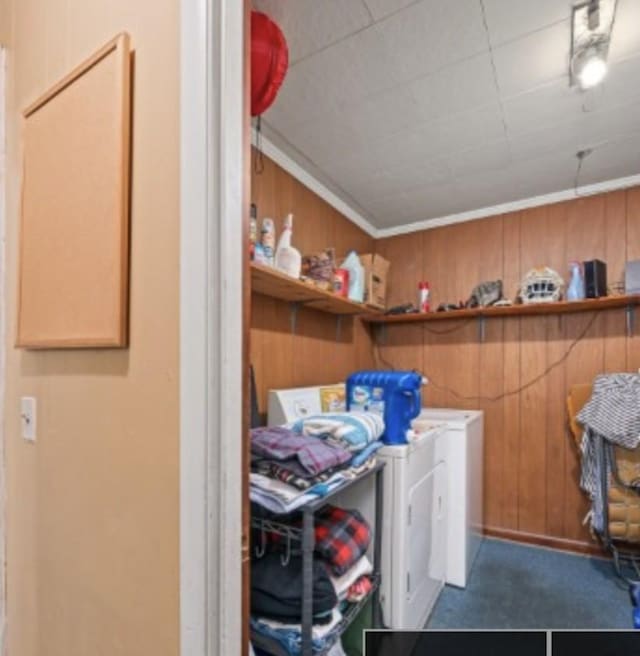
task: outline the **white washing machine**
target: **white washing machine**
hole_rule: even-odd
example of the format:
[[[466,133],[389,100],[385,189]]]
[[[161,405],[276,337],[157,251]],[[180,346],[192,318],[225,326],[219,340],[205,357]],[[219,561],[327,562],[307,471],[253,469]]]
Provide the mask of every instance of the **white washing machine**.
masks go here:
[[[438,409],[424,408],[418,418],[431,422],[444,423],[446,429],[443,441],[443,457],[447,464],[447,500],[448,506],[446,560],[446,583],[464,588],[481,543],[483,539],[483,434],[484,412],[475,410]]]
[[[381,599],[384,623],[388,628],[411,630],[422,629],[444,585],[446,560],[447,484],[447,466],[444,461],[441,445],[444,429],[439,428],[428,432],[406,445],[383,447],[378,453],[380,458],[386,462],[384,477],[384,510],[383,514]]]

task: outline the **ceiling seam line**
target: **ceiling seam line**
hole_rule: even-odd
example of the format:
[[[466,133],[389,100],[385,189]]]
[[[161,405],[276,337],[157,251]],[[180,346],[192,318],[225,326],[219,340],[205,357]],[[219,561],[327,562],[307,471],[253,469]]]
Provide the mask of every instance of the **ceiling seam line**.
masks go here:
[[[426,0],[414,0],[413,2],[377,20],[370,24],[362,27],[322,47],[317,50],[291,62],[290,68],[294,67],[298,64],[307,60],[351,38],[386,21],[400,13],[409,9],[414,6]],[[478,53],[464,58],[458,61],[463,61],[483,53]],[[447,67],[445,66],[433,72],[438,72]],[[389,90],[401,85],[395,85],[387,90]]]
[[[369,6],[368,5],[367,0],[361,0],[361,1],[365,8],[369,16],[371,22],[370,25],[374,24],[376,22],[372,12]]]
[[[500,87],[498,81],[497,71],[493,55],[493,48],[490,35],[484,2],[484,0],[479,0],[481,9],[483,24],[487,40],[492,71],[494,82],[500,108],[501,120],[505,137],[508,145],[510,158],[512,156],[507,125],[505,118],[504,108],[501,95]]]

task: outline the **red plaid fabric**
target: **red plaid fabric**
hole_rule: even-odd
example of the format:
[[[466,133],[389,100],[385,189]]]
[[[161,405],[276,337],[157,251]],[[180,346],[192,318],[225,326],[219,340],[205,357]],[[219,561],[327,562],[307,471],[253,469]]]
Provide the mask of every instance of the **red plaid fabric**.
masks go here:
[[[370,527],[359,511],[355,510],[347,510],[337,507],[328,505],[315,515],[315,552],[326,561],[330,569],[336,576],[340,576],[350,569],[366,552],[371,542],[372,537]],[[284,537],[267,531],[266,536],[267,542],[279,548],[283,547],[286,541]],[[294,526],[301,527],[301,519],[290,522]]]
[[[333,506],[327,506],[316,515],[315,532],[316,543],[315,551],[328,562],[335,575],[340,576],[353,566],[366,552],[371,542],[371,528],[358,510],[347,510]]]

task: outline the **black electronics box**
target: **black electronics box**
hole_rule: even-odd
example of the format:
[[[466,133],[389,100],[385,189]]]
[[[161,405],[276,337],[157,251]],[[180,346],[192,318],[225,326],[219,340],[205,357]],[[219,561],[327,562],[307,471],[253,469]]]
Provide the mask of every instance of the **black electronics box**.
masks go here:
[[[583,261],[586,298],[599,298],[607,295],[607,280],[606,263],[596,259],[589,261]]]

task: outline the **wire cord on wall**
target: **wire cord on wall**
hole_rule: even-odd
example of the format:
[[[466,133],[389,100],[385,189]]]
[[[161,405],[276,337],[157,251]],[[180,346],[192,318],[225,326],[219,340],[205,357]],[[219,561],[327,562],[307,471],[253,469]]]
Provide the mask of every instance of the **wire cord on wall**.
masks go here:
[[[523,385],[515,389],[508,391],[496,396],[465,396],[446,386],[440,384],[432,377],[428,371],[422,372],[429,382],[436,389],[448,393],[457,400],[462,401],[478,401],[486,403],[494,403],[506,398],[517,395],[533,386],[566,361],[569,357],[575,348],[586,336],[594,324],[597,317],[598,313],[594,312],[586,326],[580,333],[571,343],[564,354],[550,365],[541,373]],[[374,362],[379,363],[392,370],[396,369],[381,353],[380,346],[374,341],[372,345]]]

